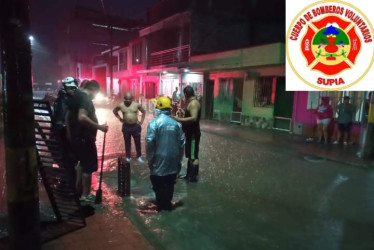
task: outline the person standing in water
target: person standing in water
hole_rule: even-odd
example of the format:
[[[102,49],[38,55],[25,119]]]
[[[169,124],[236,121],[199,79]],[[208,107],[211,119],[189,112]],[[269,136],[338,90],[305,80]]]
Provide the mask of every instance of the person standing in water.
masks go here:
[[[131,162],[131,137],[133,137],[135,144],[137,156],[137,161],[140,163],[144,163],[141,157],[142,154],[141,149],[141,140],[140,142],[142,128],[141,126],[145,119],[146,112],[144,108],[137,102],[133,101],[133,97],[131,93],[127,92],[124,97],[124,101],[118,106],[113,109],[114,115],[123,123],[122,130],[123,135],[125,143],[126,158],[127,162]],[[142,112],[141,120],[139,123],[138,119],[138,111]],[[118,110],[122,112],[122,117],[118,114]]]
[[[182,127],[185,134],[186,139],[185,150],[185,155],[188,159],[187,170],[187,174],[181,178],[183,178],[190,182],[197,182],[197,177],[199,170],[199,147],[201,134],[200,127],[201,106],[195,95],[194,90],[191,86],[186,86],[183,90],[184,95],[185,103],[180,105],[182,108],[177,112],[177,116],[173,118],[182,124]]]

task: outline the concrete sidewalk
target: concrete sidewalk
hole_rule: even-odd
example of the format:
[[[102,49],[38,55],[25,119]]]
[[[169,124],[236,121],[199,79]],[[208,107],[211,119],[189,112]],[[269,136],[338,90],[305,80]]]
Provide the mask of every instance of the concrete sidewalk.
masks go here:
[[[153,249],[153,248],[144,237],[139,232],[132,223],[128,217],[122,216],[113,216],[109,213],[96,212],[94,215],[86,219],[87,225],[85,228],[75,231],[43,245],[42,249],[45,250],[103,250],[118,250],[122,249],[135,250],[143,250]]]
[[[235,124],[223,123],[210,120],[201,120],[201,128],[203,132],[211,133],[231,139],[244,141],[272,147],[277,151],[290,152],[294,153],[297,152],[306,159],[311,161],[328,160],[359,167],[374,167],[374,161],[362,159],[357,157],[358,145],[350,145],[346,146],[340,145],[334,145],[331,143],[327,145],[322,144],[315,141],[307,142],[306,138],[302,136],[291,134],[287,132],[276,130],[268,130],[246,127]]]

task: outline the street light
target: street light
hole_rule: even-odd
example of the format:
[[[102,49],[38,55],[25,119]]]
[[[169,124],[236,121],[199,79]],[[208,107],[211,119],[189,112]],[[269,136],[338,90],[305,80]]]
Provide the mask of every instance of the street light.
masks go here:
[[[30,42],[31,47],[32,46],[35,45],[34,42],[35,44],[34,37],[31,35],[30,34],[28,38]]]

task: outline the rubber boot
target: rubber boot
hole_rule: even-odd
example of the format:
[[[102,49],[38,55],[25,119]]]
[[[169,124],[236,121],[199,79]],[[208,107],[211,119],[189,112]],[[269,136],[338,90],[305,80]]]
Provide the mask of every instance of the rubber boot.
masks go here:
[[[197,182],[197,178],[199,170],[199,165],[195,165],[191,164],[191,172],[189,178],[190,176],[189,181],[190,182]]]
[[[189,160],[187,163],[187,166],[186,175],[182,176],[182,175],[178,177],[181,179],[189,180],[191,175],[192,167],[192,165]]]

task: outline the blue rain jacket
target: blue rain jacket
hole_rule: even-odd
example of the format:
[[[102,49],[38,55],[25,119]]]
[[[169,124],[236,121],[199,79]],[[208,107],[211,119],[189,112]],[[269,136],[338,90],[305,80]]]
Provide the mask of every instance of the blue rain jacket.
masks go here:
[[[151,175],[163,176],[180,173],[181,163],[184,153],[185,136],[182,130],[182,125],[170,117],[170,110],[157,110],[157,116],[148,124],[146,138],[146,153],[149,167],[151,171]]]

